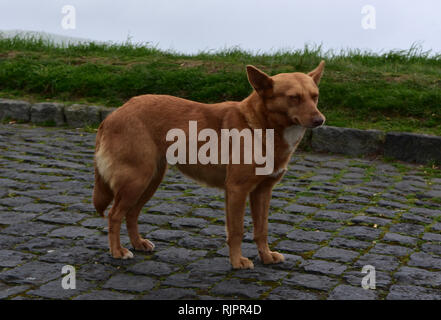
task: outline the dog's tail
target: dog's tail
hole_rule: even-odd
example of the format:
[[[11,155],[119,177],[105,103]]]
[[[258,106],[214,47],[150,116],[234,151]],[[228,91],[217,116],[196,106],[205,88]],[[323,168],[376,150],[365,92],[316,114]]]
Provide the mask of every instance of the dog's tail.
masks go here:
[[[104,217],[104,213],[106,209],[112,201],[114,197],[112,191],[110,187],[106,182],[98,170],[97,161],[96,156],[94,162],[95,182],[93,192],[93,203],[96,210],[102,217]],[[99,150],[100,146],[101,134],[101,125],[97,132],[96,142],[95,155],[96,155]]]

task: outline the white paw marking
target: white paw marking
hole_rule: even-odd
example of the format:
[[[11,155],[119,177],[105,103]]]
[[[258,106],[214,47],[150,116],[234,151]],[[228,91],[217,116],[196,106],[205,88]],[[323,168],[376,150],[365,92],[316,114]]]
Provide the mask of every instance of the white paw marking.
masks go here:
[[[122,258],[125,260],[126,259],[131,259],[135,256],[134,255],[131,251],[128,250],[124,255]]]

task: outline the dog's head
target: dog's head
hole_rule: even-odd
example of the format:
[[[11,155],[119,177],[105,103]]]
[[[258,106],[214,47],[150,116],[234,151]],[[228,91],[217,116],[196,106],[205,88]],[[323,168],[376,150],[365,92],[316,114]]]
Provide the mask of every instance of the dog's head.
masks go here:
[[[260,70],[253,66],[247,66],[247,74],[250,83],[264,103],[267,110],[272,117],[276,121],[285,126],[294,125],[298,125],[309,128],[314,128],[323,125],[325,121],[325,117],[317,108],[319,93],[318,85],[323,73],[325,63],[322,61],[317,68],[307,74],[295,72],[296,73],[283,73],[271,77]]]

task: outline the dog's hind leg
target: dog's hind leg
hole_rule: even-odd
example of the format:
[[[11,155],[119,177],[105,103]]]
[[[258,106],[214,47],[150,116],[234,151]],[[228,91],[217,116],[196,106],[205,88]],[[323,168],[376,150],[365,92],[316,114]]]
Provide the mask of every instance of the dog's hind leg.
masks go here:
[[[152,178],[154,170],[143,170],[143,172],[139,172],[139,170],[125,168],[124,173],[124,180],[115,182],[115,185],[119,186],[115,192],[114,203],[108,215],[109,231],[109,238],[110,250],[113,257],[125,259],[133,257],[133,254],[127,249],[122,247],[120,241],[120,230],[122,221],[138,202]]]
[[[160,184],[163,178],[167,168],[167,163],[165,159],[163,159],[158,162],[156,173],[150,182],[147,188],[139,199],[136,205],[127,213],[126,220],[126,224],[131,243],[135,250],[144,251],[152,251],[154,248],[154,244],[147,239],[143,239],[139,233],[138,228],[138,218],[141,211],[146,202],[152,197]]]

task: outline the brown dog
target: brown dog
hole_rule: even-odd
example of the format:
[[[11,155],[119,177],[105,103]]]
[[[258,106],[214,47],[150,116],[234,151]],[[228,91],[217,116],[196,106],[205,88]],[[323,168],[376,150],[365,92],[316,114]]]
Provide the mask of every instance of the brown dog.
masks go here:
[[[131,243],[135,250],[152,251],[155,245],[139,235],[137,220],[142,208],[155,192],[163,178],[167,167],[166,152],[171,143],[166,137],[169,130],[177,128],[189,133],[189,121],[197,121],[198,130],[209,128],[219,132],[223,129],[274,129],[274,169],[271,174],[257,175],[255,169],[260,166],[256,163],[246,164],[177,164],[178,168],[185,174],[202,183],[225,190],[226,202],[226,226],[230,257],[233,268],[253,268],[253,263],[242,255],[241,249],[244,215],[247,197],[249,197],[254,227],[254,237],[261,260],[266,264],[282,262],[284,258],[282,254],[270,250],[267,241],[269,204],[273,187],[283,176],[291,156],[300,142],[307,128],[321,126],[326,119],[317,108],[319,92],[318,87],[324,68],[324,60],[318,67],[308,74],[298,73],[283,73],[271,77],[252,66],[247,66],[248,79],[254,90],[247,98],[240,102],[227,102],[216,104],[204,104],[166,95],[144,95],[133,98],[106,118],[99,127],[96,139],[95,162],[95,181],[93,200],[96,210],[102,215],[113,199],[114,203],[108,215],[110,251],[114,258],[132,258],[134,254],[120,245],[120,226],[125,217]]]

